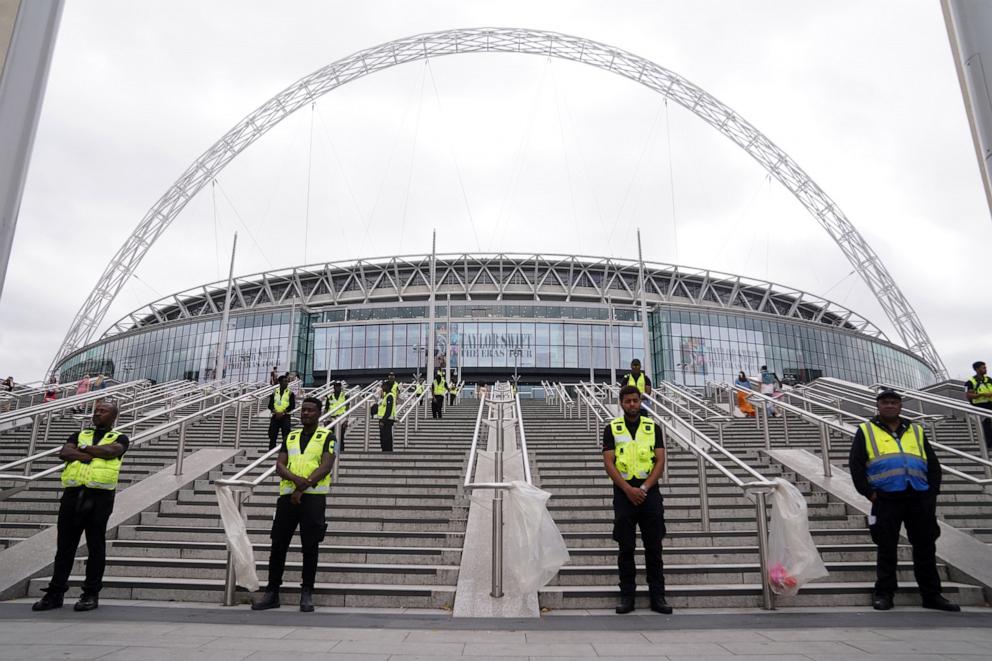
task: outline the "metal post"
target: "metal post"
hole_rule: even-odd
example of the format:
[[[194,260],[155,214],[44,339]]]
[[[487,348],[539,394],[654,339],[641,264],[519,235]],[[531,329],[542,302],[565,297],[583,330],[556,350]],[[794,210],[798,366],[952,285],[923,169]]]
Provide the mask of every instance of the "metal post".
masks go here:
[[[51,423],[52,415],[50,411],[46,416],[46,420],[44,433],[43,438],[43,445],[47,447],[48,442]]]
[[[223,444],[224,442],[226,422],[227,412],[226,406],[222,411],[220,426],[219,435],[220,443]]]
[[[35,453],[37,437],[40,424],[40,416],[36,415],[34,418],[28,449],[27,456],[30,457]],[[24,467],[23,475],[30,475],[31,466],[32,462],[27,462]]]
[[[369,452],[369,438],[371,423],[372,419],[371,416],[364,416],[364,406],[368,398],[362,400],[360,412],[365,418],[364,441],[364,452]]]
[[[768,568],[767,551],[768,535],[766,513],[766,498],[763,490],[756,493],[756,515],[758,543],[759,561],[761,576],[763,609],[768,610],[774,610],[773,596],[768,579]]]
[[[236,406],[235,435],[235,449],[240,451],[240,447],[242,424],[242,403],[240,400]],[[249,413],[251,409],[251,405],[249,402]]]
[[[436,376],[436,369],[434,363],[434,354],[436,341],[435,334],[436,298],[436,229],[432,231],[432,246],[430,262],[429,302],[428,306],[429,310],[428,345],[425,351],[426,367],[429,378],[429,382],[433,382]]]
[[[784,439],[786,446],[791,445],[789,437],[788,422],[787,420],[788,416],[788,411],[784,409],[782,411],[783,431]]]
[[[641,322],[643,338],[643,347],[644,353],[643,358],[644,372],[649,378],[653,378],[653,365],[647,315],[646,287],[645,268],[642,251],[640,230],[638,227],[637,232],[639,271],[640,301]]]
[[[763,406],[761,416],[763,422],[762,426],[763,430],[763,434],[765,445],[765,449],[770,450],[771,448],[769,426],[769,417],[768,413],[767,408]]]
[[[697,467],[699,478],[699,490],[702,528],[704,532],[710,532],[710,517],[708,499],[708,490],[707,479],[704,460],[701,455],[697,455]]]
[[[228,548],[224,592],[224,601],[223,605],[228,607],[235,605],[236,580],[232,554]],[[243,492],[235,490],[234,495],[239,515],[242,515]]]
[[[409,415],[407,415],[404,421],[404,439],[403,446],[405,450],[408,446],[409,430]]]
[[[503,545],[503,489],[496,489],[493,501],[493,522],[492,575],[492,587],[491,596],[500,599],[503,595],[502,585]],[[498,402],[497,406],[498,420],[496,432],[496,449],[494,455],[494,479],[497,483],[503,481],[503,433],[504,405]]]
[[[832,473],[829,455],[829,440],[827,427],[825,423],[820,423],[820,431],[821,451],[823,466],[823,475],[826,477],[831,477]]]
[[[989,459],[989,450],[984,440],[984,434],[981,428],[981,418],[977,416],[968,416],[975,418],[974,422],[976,430],[976,438],[978,439],[979,451],[980,456],[987,462]],[[992,467],[985,465],[984,471],[987,479],[992,479]]]
[[[179,439],[176,464],[175,475],[181,475],[183,466],[186,438],[186,422],[182,422],[180,426]]]

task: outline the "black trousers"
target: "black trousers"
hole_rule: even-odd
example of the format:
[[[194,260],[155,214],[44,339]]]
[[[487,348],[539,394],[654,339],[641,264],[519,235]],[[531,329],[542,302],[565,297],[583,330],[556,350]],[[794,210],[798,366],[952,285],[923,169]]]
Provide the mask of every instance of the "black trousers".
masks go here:
[[[279,432],[281,431],[284,442],[291,430],[291,416],[287,414],[278,419],[273,416],[270,420],[268,432],[270,450],[276,447]]]
[[[620,594],[633,596],[636,591],[636,566],[635,561],[636,539],[636,530],[639,526],[645,551],[646,576],[650,594],[653,598],[664,597],[665,593],[662,553],[662,541],[666,533],[664,519],[663,500],[659,489],[655,487],[648,491],[645,501],[640,505],[635,505],[618,489],[614,488],[614,521],[613,538],[619,545],[618,562]]]
[[[61,498],[57,522],[57,547],[53,572],[49,587],[49,592],[62,594],[68,590],[68,582],[81,536],[85,532],[87,547],[86,575],[83,587],[83,593],[95,595],[101,591],[106,559],[106,527],[114,505],[114,491],[78,487],[65,489]]]
[[[992,449],[992,418],[983,417],[981,421],[981,426],[983,431],[984,439],[987,448]],[[987,404],[983,403],[975,406],[986,410],[992,412],[992,404]]]
[[[456,401],[457,394],[455,393],[449,393],[449,403],[450,405],[454,405]]]
[[[290,494],[278,497],[271,533],[272,542],[269,561],[267,590],[278,590],[281,585],[285,567],[286,556],[295,531],[299,526],[303,561],[301,587],[312,590],[315,583],[319,545],[326,533],[326,496],[317,494],[303,494],[300,505],[292,505]]]
[[[431,404],[432,419],[440,419],[443,417],[444,395],[434,395]]]
[[[335,451],[336,453],[344,451],[344,443],[349,421],[345,420],[336,428],[335,439]]]
[[[380,420],[379,428],[380,432],[380,444],[382,452],[393,452],[393,428],[395,420]]]
[[[897,552],[900,528],[904,523],[912,550],[914,574],[921,594],[925,599],[941,595],[941,583],[937,569],[935,544],[940,532],[935,513],[936,496],[925,496],[918,498],[886,499],[880,497],[872,504],[871,513],[875,518],[875,524],[870,526],[871,537],[877,546],[877,577],[875,588],[875,595],[894,595],[897,588]]]

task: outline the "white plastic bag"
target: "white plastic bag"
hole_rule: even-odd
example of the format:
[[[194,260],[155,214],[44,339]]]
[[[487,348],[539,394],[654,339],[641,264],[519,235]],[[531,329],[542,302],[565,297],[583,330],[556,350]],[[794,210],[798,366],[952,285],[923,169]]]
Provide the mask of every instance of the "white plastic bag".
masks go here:
[[[253,592],[259,589],[259,582],[255,567],[253,548],[247,533],[245,520],[239,511],[230,487],[223,485],[215,485],[216,492],[228,549],[231,553],[236,579],[236,584]]]
[[[775,490],[771,493],[772,508],[770,520],[768,554],[768,578],[772,591],[779,595],[794,596],[805,583],[829,575],[809,532],[807,505],[802,493],[793,485],[784,479],[775,478]]]
[[[505,526],[506,534],[504,541],[504,572],[506,588],[515,593],[530,593],[546,585],[569,559],[568,551],[559,529],[547,509],[546,504],[551,494],[523,481],[514,481],[508,493],[508,509]]]

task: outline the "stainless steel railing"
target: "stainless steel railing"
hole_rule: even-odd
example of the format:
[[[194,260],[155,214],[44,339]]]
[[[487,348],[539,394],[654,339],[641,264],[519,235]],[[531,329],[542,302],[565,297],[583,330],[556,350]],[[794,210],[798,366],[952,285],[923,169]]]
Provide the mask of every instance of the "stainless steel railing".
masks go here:
[[[492,582],[491,597],[498,598],[503,597],[503,492],[512,487],[512,483],[504,481],[503,459],[506,423],[516,423],[524,478],[529,485],[533,483],[530,469],[519,394],[513,394],[510,384],[498,381],[493,387],[492,397],[483,397],[480,402],[467,465],[463,488],[467,490],[484,489],[494,489],[492,504],[492,549],[491,578]],[[476,482],[472,480],[474,474],[480,434],[484,423],[495,432],[495,439],[493,463],[494,471],[493,482]],[[483,418],[488,406],[489,416]]]

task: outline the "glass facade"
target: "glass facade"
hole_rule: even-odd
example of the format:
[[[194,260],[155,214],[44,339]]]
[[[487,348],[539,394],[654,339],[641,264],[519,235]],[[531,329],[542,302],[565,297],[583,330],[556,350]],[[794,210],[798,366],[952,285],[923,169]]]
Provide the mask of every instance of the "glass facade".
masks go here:
[[[822,375],[868,384],[883,381],[915,388],[936,381],[933,374],[920,360],[881,341],[860,334],[818,324],[744,312],[716,311],[666,305],[654,308],[649,320],[654,377],[699,387],[709,380],[728,381],[742,370],[753,376],[764,363],[786,381],[807,381]],[[376,377],[389,370],[411,373],[427,362],[424,352],[429,340],[426,304],[354,305],[304,311],[301,307],[236,313],[230,317],[225,376],[241,380],[265,381],[271,368],[301,373],[307,383],[323,382],[329,371],[357,380]],[[602,372],[610,369],[608,306],[472,301],[452,304],[438,303],[434,363],[462,370],[464,375],[519,371],[526,380],[537,380],[550,373],[562,378],[574,369],[574,378],[587,378],[590,368]],[[219,318],[170,322],[132,331],[97,342],[58,366],[63,382],[101,373],[120,379],[212,379],[220,339]],[[645,356],[637,309],[616,306],[613,327],[614,364],[619,372],[626,370],[632,358]]]
[[[935,382],[935,374],[919,360],[878,341],[857,334],[799,322],[720,312],[705,312],[665,306],[652,312],[650,322],[654,369],[657,377],[692,386],[703,386],[707,380],[725,382],[734,379],[740,370],[756,376],[761,366],[766,365],[786,382],[806,382],[822,375],[864,384],[883,381],[907,387],[919,387]]]

